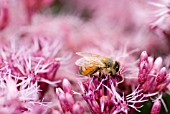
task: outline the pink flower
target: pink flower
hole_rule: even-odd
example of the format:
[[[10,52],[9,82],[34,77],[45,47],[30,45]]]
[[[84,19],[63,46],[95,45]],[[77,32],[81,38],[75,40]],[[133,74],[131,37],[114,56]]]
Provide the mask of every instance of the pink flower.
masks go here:
[[[147,53],[145,51],[141,53],[141,55],[139,63],[139,69],[138,80],[144,92],[149,92],[153,93],[156,92],[160,92],[167,89],[166,88],[166,87],[170,82],[169,77],[170,79],[169,74],[168,75],[165,67],[162,67],[162,59],[163,58],[159,57],[154,61],[156,62],[154,62],[152,57],[148,57]],[[150,88],[151,87],[153,88]]]
[[[1,100],[0,107],[0,113],[4,114],[15,113],[29,113],[34,112],[32,113],[38,114],[38,112],[44,112],[46,111],[45,107],[47,108],[43,102],[39,99],[39,93],[40,91],[39,86],[37,81],[33,82],[27,77],[20,77],[16,75],[11,74],[11,70],[7,67],[9,66],[6,66],[0,69],[0,102]],[[36,107],[38,108],[33,108]]]
[[[169,21],[170,17],[170,2],[167,0],[161,0],[158,2],[148,2],[156,8],[155,10],[154,8],[153,14],[154,12],[153,18],[154,18],[153,20],[150,24],[151,29],[154,29],[159,35],[161,31],[163,35],[164,34],[165,35],[169,34],[170,30],[169,29],[170,25]]]
[[[127,84],[122,82],[127,80],[128,79],[123,79],[127,76],[125,72],[123,76],[122,74],[122,69],[120,70],[119,75],[112,76],[112,77],[103,73],[99,78],[97,73],[92,76],[94,77],[84,78],[79,84],[83,92],[82,95],[83,99],[87,102],[89,108],[92,113],[129,113],[127,112],[133,113],[134,110],[140,112],[140,108],[143,106],[143,102],[147,101],[151,98],[152,100],[155,96],[158,100],[160,99],[164,106],[167,112],[167,109],[162,97],[163,92],[167,91],[168,92],[169,79],[169,75],[165,67],[162,67],[162,59],[163,58],[159,57],[155,60],[155,62],[153,58],[148,56],[148,55],[145,51],[141,53],[141,54],[138,66],[139,70],[138,79],[139,83],[135,85],[131,84],[133,86],[139,85],[138,86],[132,93],[128,94],[124,94],[125,91],[118,91],[119,85],[121,85],[121,82],[125,86],[127,86]],[[156,111],[159,112],[159,106],[157,109],[157,103],[155,99],[155,103],[153,106],[152,112]],[[126,67],[124,67],[124,70],[126,70]],[[129,77],[128,80],[131,80]]]
[[[32,114],[51,113],[59,114],[66,113],[71,114],[94,113],[100,114],[103,113],[134,113],[135,110],[139,112],[145,101],[152,100],[154,103],[150,112],[153,113],[160,113],[162,104],[167,112],[166,105],[162,97],[164,93],[170,93],[169,56],[169,41],[161,38],[164,37],[169,38],[169,0],[161,0],[153,1],[151,5],[158,6],[157,11],[153,20],[150,24],[152,30],[148,30],[147,26],[149,13],[151,6],[148,1],[138,0],[132,0],[131,2],[124,0],[119,1],[115,0],[109,1],[96,0],[92,1],[88,0],[83,1],[79,0],[60,1],[46,0],[0,0],[0,113],[5,114],[10,113],[19,114],[17,113]],[[117,61],[121,64],[120,72],[112,77],[103,73],[100,78],[96,73],[91,77],[79,77],[78,71],[78,67],[74,65],[74,61],[79,57],[74,53],[78,51],[83,51],[110,57]],[[68,13],[64,7],[77,10],[76,14]],[[58,7],[58,5],[61,12],[55,15],[51,9]],[[147,50],[142,52],[139,61],[137,60],[141,50]],[[155,57],[148,56],[146,51]],[[153,31],[159,32],[159,34],[153,34]],[[163,57],[167,57],[165,61]],[[63,83],[59,83],[61,79]]]
[[[138,66],[139,66],[139,70],[138,79],[140,87],[144,93],[149,95],[150,97],[153,96],[157,96],[162,102],[167,112],[167,110],[166,106],[162,98],[162,94],[165,92],[169,92],[168,87],[168,86],[170,82],[170,74],[168,74],[166,68],[164,67],[162,67],[162,58],[160,57],[156,58],[155,62],[153,58],[148,56],[148,54],[144,51],[143,53],[142,51],[140,58]],[[159,109],[160,107],[157,108],[157,104],[159,104],[160,105],[158,101],[155,101],[152,111],[153,113],[155,110],[158,110],[158,111],[154,113],[158,113],[160,109]]]
[[[102,77],[100,78],[94,75],[91,79],[89,78],[86,80],[80,83],[80,86],[83,92],[82,96],[87,103],[90,109],[93,114],[98,113],[96,114],[105,113],[125,113],[127,114],[130,109],[130,108],[134,108],[136,110],[140,112],[138,109],[139,107],[134,106],[138,103],[140,103],[145,102],[144,98],[145,98],[144,94],[141,93],[137,88],[133,93],[126,96],[125,96],[123,92],[121,93],[117,91],[118,85],[118,79],[121,77],[117,75],[113,77],[108,76],[110,75],[102,74]],[[139,98],[141,99],[138,99]]]
[[[49,49],[53,50],[53,45],[48,45],[50,44],[44,42],[47,41],[43,38],[34,38],[32,42],[27,42],[24,46],[20,44],[22,42],[20,41],[16,44],[13,43],[8,45],[2,44],[1,47],[2,47],[0,51],[1,55],[1,66],[8,66],[9,69],[11,69],[11,73],[14,75],[25,76],[29,78],[33,81],[41,81],[45,82],[50,83],[50,80],[52,80],[55,78],[55,74],[57,70],[59,67],[59,60],[55,60],[55,56],[56,52],[54,51],[50,51]],[[59,42],[55,42],[53,43],[57,43]],[[58,49],[56,48],[55,48],[56,50]],[[33,43],[32,45],[30,44]],[[48,47],[51,46],[50,48]]]
[[[4,0],[5,1],[0,1],[0,30],[4,29],[8,24],[9,22],[9,11],[6,1]]]
[[[49,38],[37,37],[33,37],[35,38],[25,39],[23,38],[22,40],[18,39],[14,39],[18,41],[16,42],[11,42],[11,43],[5,40],[1,43],[0,54],[1,52],[0,60],[1,88],[2,98],[0,98],[3,102],[0,106],[2,113],[6,114],[8,109],[10,108],[11,110],[10,114],[11,113],[27,113],[29,114],[34,113],[36,114],[41,113],[50,112],[50,109],[52,109],[55,107],[51,106],[51,103],[53,99],[47,99],[46,96],[48,94],[52,94],[53,92],[48,90],[48,88],[52,88],[56,87],[58,82],[61,82],[57,79],[59,79],[56,74],[57,71],[60,66],[60,62],[64,58],[58,54],[60,49],[60,46],[56,44],[58,44],[58,39],[55,40],[55,41]],[[55,110],[56,113],[59,110]],[[52,40],[53,42],[50,41]],[[52,97],[55,98],[57,97]]]
[[[84,109],[81,102],[79,102],[77,101],[76,103],[73,96],[72,87],[70,83],[67,79],[64,79],[62,83],[62,88],[64,89],[58,88],[56,88],[56,92],[58,99],[60,103],[61,109],[63,113],[78,114],[84,114]]]
[[[32,15],[42,8],[45,7],[50,6],[48,5],[52,4],[53,0],[37,0],[39,1],[35,0],[24,0],[22,1],[24,5],[24,6],[26,9],[28,16],[28,17],[30,20],[31,22]]]

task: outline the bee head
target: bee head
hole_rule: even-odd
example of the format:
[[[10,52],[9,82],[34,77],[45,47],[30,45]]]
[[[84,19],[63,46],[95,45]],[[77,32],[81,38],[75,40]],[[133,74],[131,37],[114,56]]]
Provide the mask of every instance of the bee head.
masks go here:
[[[111,75],[115,75],[118,71],[119,73],[120,67],[120,66],[119,62],[115,61],[114,61],[111,71],[110,70]]]
[[[115,62],[114,66],[113,66],[116,72],[116,73],[120,70],[120,66],[119,62],[115,61]]]
[[[110,59],[106,59],[105,63],[107,68],[111,67],[112,65],[113,67],[113,60],[109,58]]]
[[[119,62],[115,61],[114,61],[109,73],[110,73],[111,77],[112,76],[116,75],[117,71],[118,73],[120,69],[120,65]]]

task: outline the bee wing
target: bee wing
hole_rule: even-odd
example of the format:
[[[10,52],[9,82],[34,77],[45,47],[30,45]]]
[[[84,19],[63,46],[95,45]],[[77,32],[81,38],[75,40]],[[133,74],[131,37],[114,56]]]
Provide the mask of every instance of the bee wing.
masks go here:
[[[94,66],[102,68],[103,67],[105,67],[105,63],[104,65],[100,60],[100,59],[93,57],[86,57],[78,59],[75,63],[77,66],[81,66],[92,67]]]
[[[84,52],[76,52],[77,55],[84,57],[100,57],[100,56],[95,54]]]

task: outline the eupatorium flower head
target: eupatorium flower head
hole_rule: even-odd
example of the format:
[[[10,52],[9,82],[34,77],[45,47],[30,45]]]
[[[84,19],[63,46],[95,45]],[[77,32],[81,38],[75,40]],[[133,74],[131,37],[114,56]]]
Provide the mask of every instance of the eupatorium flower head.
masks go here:
[[[73,96],[72,87],[70,83],[67,79],[64,79],[62,83],[62,88],[56,88],[56,92],[58,99],[60,103],[61,108],[61,112],[71,114],[84,114],[84,109],[81,103],[82,102],[75,101]]]
[[[60,63],[59,60],[55,60],[55,59],[57,52],[53,51],[47,50],[50,48],[51,50],[53,49],[53,45],[49,45],[48,43],[45,43],[46,39],[42,38],[31,38],[32,42],[28,40],[25,41],[27,41],[24,45],[24,39],[23,41],[17,40],[17,43],[11,43],[7,42],[7,44],[3,43],[2,45],[1,43],[1,47],[0,51],[1,55],[0,57],[1,59],[0,61],[1,67],[6,66],[8,66],[9,69],[11,69],[11,73],[14,75],[25,76],[29,78],[33,81],[40,81],[49,82],[49,84],[51,79],[51,81],[54,79],[55,75],[56,72],[59,67]],[[55,42],[57,47],[58,42]],[[24,46],[20,44],[23,42]]]
[[[11,70],[7,67],[9,66],[6,66],[0,69],[0,107],[0,113],[4,114],[26,113],[31,113],[38,114],[38,112],[44,112],[46,111],[47,107],[45,105],[39,98],[39,93],[40,91],[39,86],[37,81],[33,82],[27,77],[20,77],[16,75],[11,74]],[[36,107],[38,108],[33,108]],[[46,109],[44,108],[46,107]]]
[[[162,94],[165,92],[169,92],[168,87],[168,86],[170,82],[170,74],[168,74],[166,69],[165,67],[161,67],[163,66],[162,63],[163,61],[161,57],[156,58],[154,62],[154,60],[153,57],[149,56],[148,55],[145,51],[143,53],[142,51],[140,58],[138,66],[139,67],[139,71],[138,78],[140,88],[146,95],[147,93],[148,98],[154,98],[151,100],[155,99],[154,104],[152,108],[151,113],[158,114],[160,111],[161,105],[160,100],[164,106],[164,107],[167,113],[168,110],[162,98]]]
[[[150,4],[156,7],[153,17],[154,18],[150,25],[151,29],[157,30],[155,31],[158,33],[160,34],[158,35],[169,35],[170,31],[169,26],[170,28],[170,21],[169,23],[170,15],[170,1],[168,0],[161,0],[158,2],[149,2]],[[159,33],[161,32],[162,34]]]
[[[162,58],[160,57],[156,58],[155,62],[153,58],[154,57],[149,57],[147,53],[145,51],[141,53],[141,55],[138,66],[139,66],[139,69],[138,80],[144,92],[149,92],[153,93],[156,92],[160,92],[164,90],[166,90],[167,85],[170,83],[169,74],[168,75],[165,67],[162,67]]]
[[[123,93],[117,91],[117,84],[119,83],[117,79],[121,77],[120,76],[116,76],[111,78],[109,75],[103,74],[102,73],[102,78],[95,76],[93,78],[89,78],[86,80],[80,83],[80,86],[83,92],[82,96],[87,103],[90,109],[93,114],[97,113],[98,114],[102,113],[106,114],[111,113],[117,114],[118,113],[124,113],[126,114],[130,108],[131,107],[136,109],[137,111],[137,107],[134,106],[135,104],[140,102],[144,102],[144,97],[142,93],[138,92],[138,90],[137,90],[133,93],[130,95],[126,97]],[[138,99],[138,102],[137,99],[139,97],[142,99]]]

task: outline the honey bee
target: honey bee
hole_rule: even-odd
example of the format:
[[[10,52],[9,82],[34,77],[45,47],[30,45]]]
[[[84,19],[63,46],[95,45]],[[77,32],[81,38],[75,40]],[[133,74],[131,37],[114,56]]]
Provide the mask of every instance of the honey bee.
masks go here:
[[[81,68],[79,68],[79,73],[82,75],[88,76],[88,75],[92,76],[93,74],[98,72],[99,74],[100,77],[101,73],[103,73],[108,74],[112,76],[119,72],[120,68],[120,63],[118,61],[114,61],[112,58],[98,55],[84,52],[77,52],[76,54],[80,56],[81,56],[83,57],[79,59],[74,63]]]

